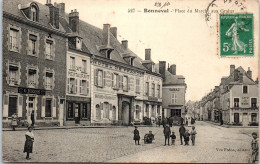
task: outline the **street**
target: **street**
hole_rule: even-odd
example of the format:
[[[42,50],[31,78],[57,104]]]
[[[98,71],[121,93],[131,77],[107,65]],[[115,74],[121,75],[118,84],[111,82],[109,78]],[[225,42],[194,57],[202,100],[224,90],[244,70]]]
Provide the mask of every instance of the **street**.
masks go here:
[[[164,146],[163,127],[138,127],[142,139],[144,135],[151,129],[155,135],[155,141],[151,144],[145,144],[140,140],[141,146],[135,145],[133,139],[133,127],[107,128],[88,128],[70,129],[40,130],[34,131],[35,140],[30,162],[117,162],[203,162],[241,163],[249,161],[250,153],[251,133],[254,131],[258,132],[258,128],[227,128],[218,126],[205,122],[200,121],[195,124],[197,133],[195,146],[186,146],[180,145],[180,141],[178,127],[171,128],[176,134],[176,145],[172,146]],[[14,162],[28,162],[25,158],[25,154],[23,150],[25,139],[25,131],[3,131],[2,136],[3,143],[2,147],[3,157],[3,161]],[[187,128],[191,131],[191,126]]]

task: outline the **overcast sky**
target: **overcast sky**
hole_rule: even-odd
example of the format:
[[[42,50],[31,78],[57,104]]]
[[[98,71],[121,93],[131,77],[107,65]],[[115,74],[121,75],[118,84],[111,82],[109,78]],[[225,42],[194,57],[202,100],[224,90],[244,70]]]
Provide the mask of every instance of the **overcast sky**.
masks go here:
[[[109,23],[113,27],[118,27],[118,40],[128,40],[129,48],[144,59],[145,48],[150,48],[153,62],[165,61],[168,63],[177,65],[177,74],[185,76],[187,85],[187,89],[186,100],[200,100],[203,96],[220,83],[221,77],[229,75],[229,65],[233,63],[236,67],[241,66],[246,70],[251,67],[254,81],[258,75],[258,39],[255,39],[255,57],[245,58],[221,58],[217,55],[218,41],[216,25],[216,14],[212,14],[212,20],[207,24],[205,21],[204,13],[193,13],[197,8],[203,12],[208,6],[210,0],[195,1],[187,0],[175,0],[169,1],[170,5],[163,8],[174,11],[166,14],[158,13],[144,13],[144,8],[151,9],[158,9],[154,6],[155,2],[161,2],[161,6],[167,1],[139,0],[123,1],[113,0],[52,0],[52,3],[56,3],[65,2],[65,9],[67,13],[74,9],[78,9],[80,19],[100,28],[103,28],[103,24]],[[258,6],[257,1],[246,1],[246,10],[254,14],[255,20],[259,20]],[[224,1],[218,1],[216,10],[227,9],[233,10],[236,12],[242,12],[233,4],[220,4]],[[258,38],[258,21],[254,25],[256,38]],[[140,10],[143,12],[128,13],[128,9]],[[36,0],[45,5],[46,0]],[[194,11],[192,13],[187,13],[188,8]],[[178,12],[178,10],[185,10],[185,13]]]

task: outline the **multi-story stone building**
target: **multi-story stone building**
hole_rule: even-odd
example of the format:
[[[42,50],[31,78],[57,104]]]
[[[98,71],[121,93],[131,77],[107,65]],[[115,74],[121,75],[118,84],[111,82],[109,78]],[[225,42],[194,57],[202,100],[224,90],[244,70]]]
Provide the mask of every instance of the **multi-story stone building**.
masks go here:
[[[258,115],[259,111],[258,109],[259,105],[258,92],[258,80],[254,81],[252,78],[252,72],[249,67],[247,72],[241,66],[235,69],[235,65],[230,65],[230,72],[229,76],[221,78],[221,82],[219,86],[216,86],[214,90],[205,97],[203,98],[201,102],[203,110],[203,116],[205,116],[206,111],[208,114],[208,120],[222,123],[232,125],[240,125],[245,126],[258,125],[258,119],[259,121]],[[203,117],[203,120],[207,118]]]
[[[3,34],[2,39],[3,43],[2,47],[3,49],[2,53],[3,57],[2,67],[3,97],[3,122],[4,126],[10,122],[10,119],[13,113],[17,113],[19,118],[31,122],[31,114],[34,110],[36,124],[59,124],[59,112],[64,104],[65,96],[65,91],[66,81],[64,81],[64,77],[66,77],[66,45],[67,36],[64,30],[59,25],[59,9],[47,1],[46,5],[28,0],[20,1],[14,0],[12,1],[3,1]]]
[[[175,116],[184,118],[185,114],[186,114],[185,109],[185,98],[187,86],[185,82],[185,80],[184,76],[180,75],[176,75],[176,65],[171,65],[166,71],[166,62],[164,61],[160,61],[159,64],[159,71],[161,75],[162,73],[163,79],[163,89],[162,87],[163,95],[162,93],[163,101],[163,107],[164,117],[173,117]]]

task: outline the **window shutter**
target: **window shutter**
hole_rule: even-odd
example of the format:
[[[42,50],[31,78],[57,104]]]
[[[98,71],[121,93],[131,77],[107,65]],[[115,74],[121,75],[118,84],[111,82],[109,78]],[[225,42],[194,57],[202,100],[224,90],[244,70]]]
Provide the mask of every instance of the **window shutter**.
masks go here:
[[[89,83],[89,81],[86,81],[87,89],[87,95],[89,95],[89,91],[90,93],[89,89],[90,90],[89,86],[90,88]]]
[[[112,88],[116,88],[114,86],[114,77],[115,79],[114,74],[113,72],[111,77],[112,79]]]
[[[128,91],[130,91],[130,77],[127,77],[127,85],[126,83]]]
[[[101,114],[100,118],[103,119],[103,112],[104,114],[103,107],[103,103],[100,103],[100,116]]]
[[[82,93],[82,87],[83,89],[82,84],[82,80],[80,80],[80,93]]]
[[[46,98],[44,96],[42,99],[42,104],[41,113],[41,117],[45,117],[45,108]]]
[[[56,99],[54,97],[53,99],[52,112],[52,117],[55,118],[56,116]]]
[[[8,109],[9,99],[9,95],[6,94],[2,97],[4,97],[3,103],[4,101],[3,106],[3,117],[8,117]]]
[[[121,75],[119,75],[119,88],[122,89],[123,89],[123,76]]]
[[[107,71],[104,71],[104,75],[103,79],[104,81],[104,85],[102,86],[106,87],[107,86],[106,82],[107,84],[107,79],[106,81],[107,75]]]
[[[77,84],[77,79],[75,79],[75,87],[74,90],[76,94],[77,92],[77,90],[78,86],[77,88],[78,82]]]
[[[32,42],[29,38],[29,42],[28,46],[29,50],[29,54],[32,54]]]
[[[94,85],[97,86],[98,86],[98,76],[97,73],[98,75],[98,70],[96,68],[94,71]]]
[[[70,78],[67,78],[67,93],[70,93]]]
[[[18,96],[18,117],[22,117],[22,111],[23,107],[22,109],[23,105],[23,96]]]

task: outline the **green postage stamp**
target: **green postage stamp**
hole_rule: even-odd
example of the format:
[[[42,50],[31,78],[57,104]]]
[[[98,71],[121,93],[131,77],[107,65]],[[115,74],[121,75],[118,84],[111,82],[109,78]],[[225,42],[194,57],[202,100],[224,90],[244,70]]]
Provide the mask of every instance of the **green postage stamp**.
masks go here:
[[[220,15],[220,57],[237,56],[253,56],[254,54],[253,25],[253,14],[222,14],[224,15]]]

